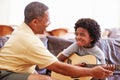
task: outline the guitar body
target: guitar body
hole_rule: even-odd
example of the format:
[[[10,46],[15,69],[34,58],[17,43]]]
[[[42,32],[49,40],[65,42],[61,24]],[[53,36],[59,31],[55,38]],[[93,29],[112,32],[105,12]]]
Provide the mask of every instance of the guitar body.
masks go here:
[[[73,53],[69,58],[64,61],[65,63],[69,63],[73,65],[76,64],[82,63],[91,64],[96,64],[97,62],[96,57],[92,55],[90,55],[80,56],[75,53]],[[86,77],[74,78],[69,77],[71,76],[66,76],[53,72],[51,73],[51,77],[61,80],[89,80],[93,77]]]

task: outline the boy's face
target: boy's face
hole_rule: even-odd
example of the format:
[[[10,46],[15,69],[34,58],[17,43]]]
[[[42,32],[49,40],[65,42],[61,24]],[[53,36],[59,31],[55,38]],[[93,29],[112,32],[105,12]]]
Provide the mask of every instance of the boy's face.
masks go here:
[[[93,40],[90,36],[87,30],[83,28],[79,27],[79,29],[78,27],[75,33],[76,37],[75,38],[78,45],[84,47],[88,47],[90,44],[92,40],[93,42]]]

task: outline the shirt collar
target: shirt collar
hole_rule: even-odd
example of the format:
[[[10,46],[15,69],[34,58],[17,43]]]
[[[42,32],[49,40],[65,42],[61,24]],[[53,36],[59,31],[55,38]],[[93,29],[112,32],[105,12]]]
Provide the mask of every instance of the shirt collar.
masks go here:
[[[25,30],[25,31],[35,35],[31,28],[25,23],[23,23],[22,25],[21,23],[21,28]]]

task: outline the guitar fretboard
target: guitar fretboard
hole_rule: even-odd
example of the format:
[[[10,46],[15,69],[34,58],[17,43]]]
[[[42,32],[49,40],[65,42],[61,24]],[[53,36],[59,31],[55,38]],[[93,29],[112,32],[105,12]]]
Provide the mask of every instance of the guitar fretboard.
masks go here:
[[[120,71],[120,65],[108,64],[107,65],[108,67],[111,66],[113,67],[115,71]],[[85,64],[85,67],[92,68],[92,67],[104,65],[105,64]]]

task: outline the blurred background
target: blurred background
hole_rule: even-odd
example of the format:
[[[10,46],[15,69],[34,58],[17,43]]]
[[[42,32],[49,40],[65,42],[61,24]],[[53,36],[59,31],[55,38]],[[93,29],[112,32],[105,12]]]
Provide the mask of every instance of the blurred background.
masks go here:
[[[48,31],[59,28],[66,28],[68,31],[73,32],[74,30],[74,24],[79,18],[83,18],[87,17],[88,18],[92,18],[96,20],[101,26],[101,30],[104,31],[105,29],[118,28],[120,27],[120,0],[36,0],[34,1],[39,1],[44,3],[44,4],[48,5],[50,14],[50,17],[51,23],[47,29]],[[35,0],[0,0],[0,24],[3,25],[19,25],[23,22],[24,16],[24,9],[26,5]]]

